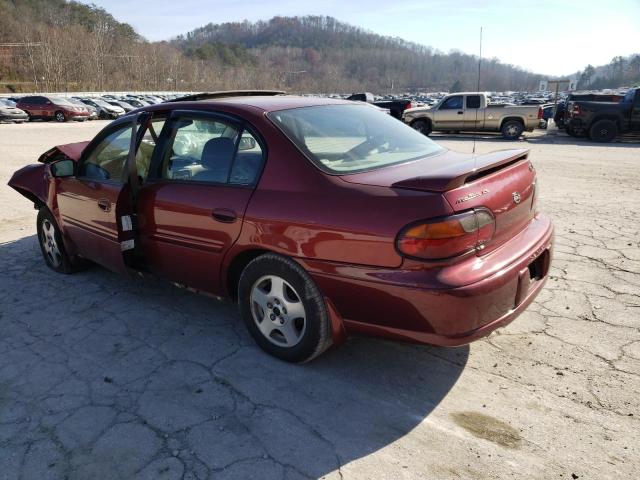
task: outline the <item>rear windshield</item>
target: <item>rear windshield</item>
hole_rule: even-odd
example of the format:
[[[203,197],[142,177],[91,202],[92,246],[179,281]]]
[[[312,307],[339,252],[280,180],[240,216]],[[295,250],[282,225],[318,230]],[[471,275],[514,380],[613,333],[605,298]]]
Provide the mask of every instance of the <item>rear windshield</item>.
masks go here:
[[[441,152],[442,148],[426,137],[381,110],[366,104],[312,106],[272,112],[268,115],[305,155],[324,171],[333,174],[347,174],[377,169],[391,165],[406,162]]]

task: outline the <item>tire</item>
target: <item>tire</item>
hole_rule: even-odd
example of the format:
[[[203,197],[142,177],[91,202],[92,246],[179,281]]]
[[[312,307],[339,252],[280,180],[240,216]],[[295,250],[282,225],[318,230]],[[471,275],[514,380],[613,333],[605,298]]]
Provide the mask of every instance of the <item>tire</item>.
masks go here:
[[[616,123],[610,120],[599,120],[594,123],[589,130],[589,138],[594,141],[603,143],[606,142],[610,142],[616,137],[618,133],[618,129]]]
[[[427,136],[432,132],[432,128],[431,123],[425,120],[417,120],[411,123],[411,127],[415,130]]]
[[[259,346],[265,351],[273,356],[285,361],[299,363],[310,361],[331,346],[331,330],[329,317],[322,293],[308,273],[297,263],[291,259],[280,255],[269,253],[257,257],[246,266],[240,278],[238,290],[239,307],[247,329]]]
[[[63,112],[61,111],[56,111],[54,115],[54,120],[60,123],[65,122],[66,120],[66,118]]]
[[[503,138],[510,140],[514,140],[519,138],[522,134],[524,130],[524,126],[521,121],[515,120],[507,120],[502,126],[501,131]]]
[[[565,128],[565,132],[570,136],[576,138],[578,138],[586,136],[583,128],[579,128],[577,129],[566,124]]]
[[[69,274],[86,268],[90,265],[88,261],[81,259],[73,259],[69,257],[64,247],[60,231],[56,221],[52,214],[46,207],[41,207],[38,213],[37,220],[37,231],[39,243],[44,260],[48,267],[59,273]]]

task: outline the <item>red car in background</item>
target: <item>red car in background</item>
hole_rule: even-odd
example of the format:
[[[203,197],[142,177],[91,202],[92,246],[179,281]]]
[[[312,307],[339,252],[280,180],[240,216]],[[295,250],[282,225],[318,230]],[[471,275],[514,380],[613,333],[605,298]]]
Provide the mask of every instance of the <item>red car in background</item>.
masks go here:
[[[90,142],[56,147],[41,155],[40,162],[15,172],[9,184],[38,207],[37,230],[46,265],[66,274],[94,262],[118,272],[148,272],[196,291],[237,300],[247,328],[261,348],[283,360],[308,361],[352,333],[447,346],[468,343],[513,320],[535,298],[548,276],[553,244],[553,227],[550,219],[536,210],[536,173],[526,150],[510,150],[475,156],[445,150],[426,137],[368,104],[329,99],[237,92],[233,94],[204,94],[140,109],[111,123]]]
[[[86,108],[59,97],[50,97],[33,95],[20,98],[17,103],[17,108],[24,110],[29,116],[30,120],[37,119],[50,120],[54,120],[58,122],[64,122],[69,120],[84,121],[90,117],[90,111]]]

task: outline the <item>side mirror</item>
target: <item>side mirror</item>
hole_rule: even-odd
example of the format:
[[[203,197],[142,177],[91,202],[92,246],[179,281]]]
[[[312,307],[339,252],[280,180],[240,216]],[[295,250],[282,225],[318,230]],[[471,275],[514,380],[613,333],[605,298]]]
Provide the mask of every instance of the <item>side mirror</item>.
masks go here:
[[[242,137],[239,142],[238,149],[239,151],[250,150],[256,147],[256,141],[254,138],[250,137]]]
[[[51,164],[50,169],[52,176],[58,178],[71,177],[75,175],[75,162],[66,158],[65,160],[60,160]]]

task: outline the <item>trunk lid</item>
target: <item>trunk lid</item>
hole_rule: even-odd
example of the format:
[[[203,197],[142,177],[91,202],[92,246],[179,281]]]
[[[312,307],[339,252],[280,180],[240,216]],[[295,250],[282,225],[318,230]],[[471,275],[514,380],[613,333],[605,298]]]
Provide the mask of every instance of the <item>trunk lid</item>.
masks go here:
[[[455,212],[459,212],[481,207],[490,209],[496,220],[495,232],[491,241],[486,244],[481,254],[488,253],[507,241],[523,229],[532,219],[534,215],[535,170],[528,159],[529,150],[524,149],[499,151],[477,156],[453,152],[447,152],[437,156],[373,171],[340,177],[347,182],[439,193],[443,195]]]

